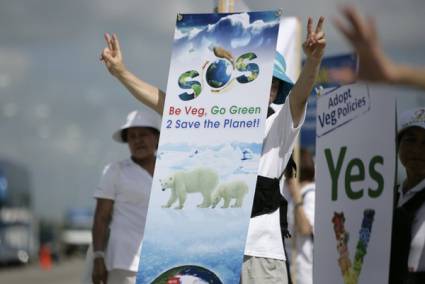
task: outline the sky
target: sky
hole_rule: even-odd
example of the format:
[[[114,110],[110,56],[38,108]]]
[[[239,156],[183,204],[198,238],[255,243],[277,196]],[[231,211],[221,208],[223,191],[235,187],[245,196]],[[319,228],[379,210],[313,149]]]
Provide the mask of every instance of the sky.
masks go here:
[[[90,0],[13,0],[0,0],[0,161],[6,161],[19,165],[29,173],[29,189],[35,214],[41,218],[60,221],[66,209],[76,207],[94,207],[94,201],[91,196],[97,184],[103,167],[109,162],[119,160],[129,155],[126,145],[118,144],[111,139],[112,133],[122,124],[127,113],[141,105],[109,74],[99,60],[99,55],[104,46],[103,33],[108,32],[118,33],[126,65],[136,74],[145,80],[164,89],[166,85],[176,18],[177,13],[208,13],[213,11],[214,1],[208,0]],[[362,12],[375,17],[385,51],[398,61],[425,65],[425,30],[423,26],[423,13],[425,9],[425,0],[362,0],[353,2]],[[299,17],[304,24],[309,14],[316,19],[321,15],[328,17],[325,28],[328,42],[326,56],[350,51],[349,46],[332,25],[331,18],[338,15],[338,7],[350,1],[324,0],[309,1],[245,0],[243,4],[236,0],[236,11],[282,9],[285,15]],[[412,97],[418,91],[401,89],[400,91]]]

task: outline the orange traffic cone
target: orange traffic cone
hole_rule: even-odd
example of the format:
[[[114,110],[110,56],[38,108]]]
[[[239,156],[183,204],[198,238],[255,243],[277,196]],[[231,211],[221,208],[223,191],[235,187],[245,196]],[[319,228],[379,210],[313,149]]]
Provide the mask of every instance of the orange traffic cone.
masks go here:
[[[52,267],[52,260],[50,247],[47,245],[42,245],[40,248],[39,256],[39,260],[40,266],[43,270],[50,270]]]

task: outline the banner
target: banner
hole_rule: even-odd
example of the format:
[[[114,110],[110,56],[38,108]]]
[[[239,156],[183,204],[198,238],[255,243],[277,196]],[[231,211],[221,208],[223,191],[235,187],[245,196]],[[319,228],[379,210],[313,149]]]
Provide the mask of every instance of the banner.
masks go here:
[[[387,283],[391,242],[391,231],[395,166],[395,102],[394,97],[377,88],[371,89],[365,84],[353,84],[326,91],[318,97],[316,118],[317,136],[316,158],[317,174],[316,180],[317,184],[314,243],[314,283]]]
[[[308,149],[311,153],[315,153],[316,143],[316,99],[321,88],[331,89],[332,88],[336,88],[340,86],[354,83],[356,75],[357,65],[357,56],[354,54],[341,54],[339,55],[327,56],[323,58],[321,63],[318,77],[315,83],[315,87],[311,93],[308,102],[306,116],[300,135],[301,147]]]
[[[239,279],[257,174],[258,163],[260,158],[272,76],[272,70],[280,19],[279,11],[225,14],[179,14],[177,19],[160,140],[139,269],[137,283],[198,283],[238,283]]]

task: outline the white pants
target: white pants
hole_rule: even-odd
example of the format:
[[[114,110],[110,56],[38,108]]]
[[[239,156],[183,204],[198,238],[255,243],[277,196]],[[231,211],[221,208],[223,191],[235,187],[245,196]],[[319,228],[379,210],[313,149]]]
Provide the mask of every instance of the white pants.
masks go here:
[[[288,284],[288,277],[286,265],[285,261],[281,260],[251,256],[244,256],[244,259],[241,276],[241,284]]]

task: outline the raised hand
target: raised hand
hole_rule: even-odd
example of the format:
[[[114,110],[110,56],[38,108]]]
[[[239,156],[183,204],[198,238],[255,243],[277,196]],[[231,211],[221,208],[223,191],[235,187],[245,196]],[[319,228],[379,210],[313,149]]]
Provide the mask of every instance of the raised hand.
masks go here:
[[[303,44],[303,49],[307,59],[311,59],[320,60],[323,56],[326,45],[325,34],[323,30],[323,24],[325,19],[322,15],[319,20],[315,29],[313,29],[313,21],[311,17],[308,18],[307,29],[307,36],[305,41]]]
[[[107,32],[104,36],[107,46],[103,50],[100,57],[100,60],[103,61],[108,70],[112,75],[117,76],[121,72],[125,70],[125,66],[124,65],[118,37],[114,33],[111,37]]]
[[[339,19],[334,19],[334,24],[352,45],[358,54],[359,58],[359,71],[358,75],[360,79],[378,82],[391,82],[395,80],[397,70],[393,62],[386,57],[380,45],[374,21],[372,18],[364,19],[353,6],[347,6],[341,10],[341,11],[349,25],[343,24]]]

